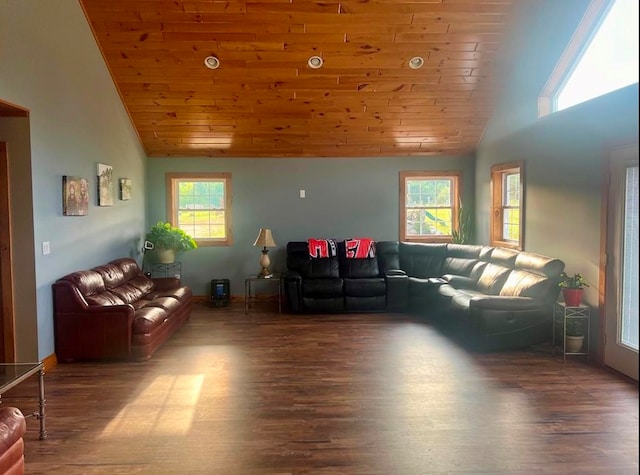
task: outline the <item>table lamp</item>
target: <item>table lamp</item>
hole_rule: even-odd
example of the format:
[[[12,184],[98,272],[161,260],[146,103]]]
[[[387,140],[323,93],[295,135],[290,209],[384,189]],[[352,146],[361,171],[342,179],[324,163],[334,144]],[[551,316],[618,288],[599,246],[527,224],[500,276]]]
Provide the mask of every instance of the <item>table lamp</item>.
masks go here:
[[[261,228],[253,246],[259,246],[263,247],[261,256],[260,261],[261,270],[257,277],[268,278],[273,275],[269,269],[270,264],[270,260],[268,254],[268,247],[276,247],[276,244],[273,239],[272,234],[270,229],[265,228]]]

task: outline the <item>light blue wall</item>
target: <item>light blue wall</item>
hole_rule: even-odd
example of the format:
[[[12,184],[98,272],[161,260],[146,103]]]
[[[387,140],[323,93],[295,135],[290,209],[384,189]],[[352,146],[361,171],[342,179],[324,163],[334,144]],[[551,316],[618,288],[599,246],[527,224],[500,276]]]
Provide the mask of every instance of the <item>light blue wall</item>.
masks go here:
[[[182,171],[231,172],[232,179],[233,246],[200,248],[181,255],[183,280],[191,286],[196,295],[208,295],[210,279],[228,278],[231,282],[231,294],[242,295],[244,291],[244,278],[259,271],[260,249],[252,246],[261,227],[271,228],[277,247],[269,252],[273,270],[283,270],[285,265],[285,246],[288,241],[305,240],[311,237],[344,239],[349,237],[366,236],[379,240],[397,240],[399,236],[399,172],[409,170],[462,170],[463,201],[472,204],[474,191],[474,162],[472,157],[426,158],[395,158],[276,159],[194,159],[182,158],[166,159],[154,158],[148,159],[148,215],[150,223],[166,218],[165,172]],[[306,190],[306,199],[299,198],[299,189]]]
[[[68,272],[91,267],[121,256],[140,257],[139,248],[145,229],[145,157],[77,0],[0,0],[0,99],[28,109],[30,135],[17,134],[12,126],[0,127],[0,139],[8,142],[10,161],[31,160],[31,178],[26,172],[11,184],[12,200],[20,200],[32,192],[33,206],[15,220],[33,219],[32,232],[17,237],[30,243],[28,248],[35,258],[27,272],[36,277],[16,281],[16,288],[35,284],[35,312],[16,314],[16,328],[37,328],[37,347],[27,342],[33,335],[16,335],[18,359],[44,358],[54,353],[51,283]],[[127,177],[134,181],[133,200],[127,201],[115,200],[113,207],[97,207],[96,202],[96,163],[113,165],[114,178]],[[62,217],[61,180],[63,175],[77,175],[90,179],[92,198],[88,217]],[[42,241],[50,241],[51,255],[42,255]]]
[[[595,307],[597,317],[601,230],[601,204],[605,163],[609,148],[638,140],[638,83],[620,90],[560,112],[537,119],[537,99],[587,5],[587,1],[549,1],[528,2],[522,13],[532,19],[534,25],[531,31],[519,31],[511,42],[521,49],[511,75],[507,79],[501,104],[491,121],[477,152],[476,173],[476,208],[478,239],[483,243],[489,243],[490,169],[493,164],[519,160],[525,160],[525,202],[526,212],[524,242],[526,250],[563,259],[569,273],[581,272],[592,285],[585,292],[586,302]],[[535,42],[518,42],[519,38],[540,38]]]

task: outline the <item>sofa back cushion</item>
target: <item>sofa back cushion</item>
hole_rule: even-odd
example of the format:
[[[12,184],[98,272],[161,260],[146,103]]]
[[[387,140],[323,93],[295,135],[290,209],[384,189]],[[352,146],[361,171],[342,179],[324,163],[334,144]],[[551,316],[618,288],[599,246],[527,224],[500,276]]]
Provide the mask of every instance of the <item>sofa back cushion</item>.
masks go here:
[[[346,253],[345,241],[339,241],[338,246],[339,272],[341,278],[370,278],[377,277],[380,275],[377,256],[362,258],[347,258]]]
[[[500,292],[500,295],[507,296],[517,296],[530,297],[542,299],[550,303],[556,300],[559,292],[558,281],[559,283],[561,273],[564,269],[564,264],[561,260],[526,252],[520,252],[517,257],[515,263],[515,268],[510,274]]]
[[[101,274],[93,270],[86,270],[74,272],[63,277],[59,280],[64,280],[69,282],[74,285],[85,298],[101,293],[105,291],[105,285]]]
[[[477,289],[483,293],[490,295],[496,295],[500,294],[502,288],[508,277],[511,270],[510,268],[489,262],[483,267],[477,282]]]
[[[106,289],[112,289],[121,285],[126,282],[123,271],[117,266],[113,264],[106,264],[99,266],[95,267],[91,269],[100,274],[104,283]]]
[[[446,244],[414,243],[401,242],[399,245],[400,253],[400,268],[406,272],[409,276],[421,278],[436,277],[440,277],[442,274],[443,263],[446,256]]]
[[[339,278],[339,264],[338,257],[318,258],[311,258],[309,254],[308,243],[305,241],[293,241],[287,243],[287,270],[299,272],[303,278]]]
[[[401,269],[400,264],[400,260],[399,241],[381,241],[376,243],[376,254],[378,262],[379,271],[384,274],[388,271]]]

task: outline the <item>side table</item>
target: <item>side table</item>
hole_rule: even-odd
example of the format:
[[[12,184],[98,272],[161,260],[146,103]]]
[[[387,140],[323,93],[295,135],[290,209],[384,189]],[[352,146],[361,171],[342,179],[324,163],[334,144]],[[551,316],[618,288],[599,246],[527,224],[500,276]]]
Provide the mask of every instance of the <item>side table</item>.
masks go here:
[[[282,313],[282,280],[280,274],[275,273],[270,277],[265,277],[249,276],[245,278],[245,314],[248,314],[250,305],[257,299],[254,293],[254,284],[258,283],[268,285],[277,285],[278,307],[278,312]]]
[[[572,306],[568,306],[563,302],[555,302],[553,312],[552,355],[555,355],[556,351],[560,352],[563,356],[564,363],[568,355],[580,355],[587,356],[587,362],[589,358],[590,332],[590,307],[586,305]],[[582,326],[585,330],[584,340],[582,346],[579,350],[571,349],[567,347],[567,328],[576,325]],[[562,337],[562,342],[557,341],[558,337]]]

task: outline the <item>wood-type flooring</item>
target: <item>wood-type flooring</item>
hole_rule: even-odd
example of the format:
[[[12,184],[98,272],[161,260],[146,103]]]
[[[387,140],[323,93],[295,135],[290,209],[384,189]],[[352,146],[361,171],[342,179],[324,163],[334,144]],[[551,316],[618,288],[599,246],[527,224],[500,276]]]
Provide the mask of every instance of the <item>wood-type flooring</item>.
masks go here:
[[[124,362],[60,364],[46,373],[47,422],[48,440],[38,441],[38,422],[30,417],[25,438],[26,474],[219,474],[223,475],[344,474],[398,475],[413,474],[637,474],[639,466],[638,385],[613,372],[586,364],[583,359],[571,359],[565,364],[542,347],[516,352],[472,353],[459,346],[424,320],[399,314],[296,315],[278,314],[266,303],[245,315],[243,304],[234,303],[226,309],[197,304],[190,320],[148,362]],[[37,382],[35,377],[3,396],[4,404],[19,406],[26,413],[37,408]]]

